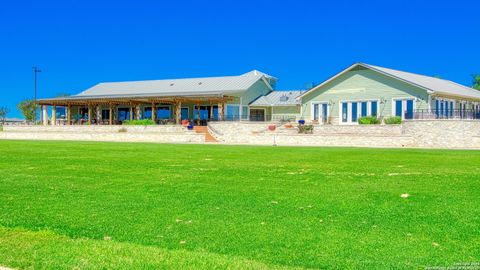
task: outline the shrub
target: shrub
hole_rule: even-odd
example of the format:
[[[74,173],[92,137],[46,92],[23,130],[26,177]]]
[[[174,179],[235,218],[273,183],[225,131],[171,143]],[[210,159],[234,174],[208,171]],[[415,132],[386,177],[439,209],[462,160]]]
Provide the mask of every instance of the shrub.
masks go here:
[[[298,128],[298,133],[303,134],[312,134],[313,132],[314,126],[312,125],[299,125]]]
[[[128,131],[125,127],[123,127],[119,129],[118,132],[120,133],[124,133]]]
[[[141,120],[127,120],[122,123],[124,125],[154,125],[156,124],[153,120],[149,119],[145,119]]]
[[[358,123],[364,125],[380,124],[381,121],[375,116],[369,116],[365,117],[362,117],[358,119]]]
[[[393,117],[385,118],[384,121],[385,124],[401,124],[402,122],[402,118],[398,116]]]

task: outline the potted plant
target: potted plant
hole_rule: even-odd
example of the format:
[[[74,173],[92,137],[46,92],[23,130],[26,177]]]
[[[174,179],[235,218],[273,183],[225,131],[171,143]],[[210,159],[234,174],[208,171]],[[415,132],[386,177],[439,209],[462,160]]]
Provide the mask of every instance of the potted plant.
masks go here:
[[[304,125],[305,124],[305,120],[302,119],[298,121],[299,126],[300,125]]]

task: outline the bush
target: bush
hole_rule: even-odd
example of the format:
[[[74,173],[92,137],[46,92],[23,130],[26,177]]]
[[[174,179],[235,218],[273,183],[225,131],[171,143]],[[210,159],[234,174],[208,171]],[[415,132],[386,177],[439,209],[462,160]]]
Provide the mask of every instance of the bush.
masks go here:
[[[155,125],[156,123],[150,119],[144,119],[142,120],[129,120],[123,121],[122,125]]]
[[[362,117],[358,119],[358,123],[364,125],[380,124],[381,121],[375,116],[369,116],[365,117]]]
[[[299,125],[298,128],[298,133],[303,134],[312,134],[313,132],[314,126],[312,125]]]
[[[401,124],[402,122],[402,118],[398,116],[393,117],[385,118],[384,121],[385,124]]]
[[[125,127],[123,127],[119,129],[118,132],[120,133],[124,133],[128,131]]]

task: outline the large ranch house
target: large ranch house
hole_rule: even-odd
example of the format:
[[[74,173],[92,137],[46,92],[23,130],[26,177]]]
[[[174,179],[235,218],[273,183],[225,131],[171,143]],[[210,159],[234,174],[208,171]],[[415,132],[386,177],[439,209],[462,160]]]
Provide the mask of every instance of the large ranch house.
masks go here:
[[[210,121],[270,121],[277,122],[305,120],[306,123],[345,125],[357,124],[360,117],[375,116],[381,119],[397,116],[405,120],[434,119],[478,119],[480,115],[480,91],[443,79],[421,75],[360,63],[356,63],[322,83],[308,90],[284,91],[276,90],[277,78],[255,70],[238,76],[123,82],[101,83],[74,96],[42,99],[38,100],[38,104],[42,106],[42,119],[44,124],[59,125],[85,124],[106,125],[120,124],[128,120],[152,119],[156,124],[179,124],[185,119],[196,125],[205,125]]]

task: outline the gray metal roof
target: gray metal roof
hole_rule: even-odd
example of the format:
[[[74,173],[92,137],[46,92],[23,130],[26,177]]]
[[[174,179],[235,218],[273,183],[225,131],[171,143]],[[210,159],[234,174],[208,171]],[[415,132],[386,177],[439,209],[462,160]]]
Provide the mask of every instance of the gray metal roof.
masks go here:
[[[135,96],[160,96],[173,95],[178,96],[213,95],[230,94],[247,90],[255,83],[262,78],[263,80],[275,78],[255,70],[238,76],[211,77],[201,78],[173,79],[161,80],[132,81],[130,82],[116,82],[100,83],[76,95],[69,97],[78,99],[86,97],[116,97],[120,96],[124,97]]]
[[[390,75],[401,79],[432,91],[437,94],[440,94],[456,96],[480,99],[480,91],[451,81],[433,77],[411,73],[387,68],[370,65],[366,64],[361,64],[367,67]]]
[[[301,95],[304,96],[308,93],[316,90],[335,79],[341,75],[357,67],[363,67],[383,74],[421,88],[431,93],[435,94],[461,97],[465,98],[480,99],[480,91],[474,89],[451,81],[433,77],[411,73],[387,68],[361,63],[356,63],[341,72]]]
[[[304,91],[298,90],[280,90],[278,91],[273,91],[265,95],[260,97],[251,103],[250,102],[250,106],[296,106],[302,104],[298,98]]]

